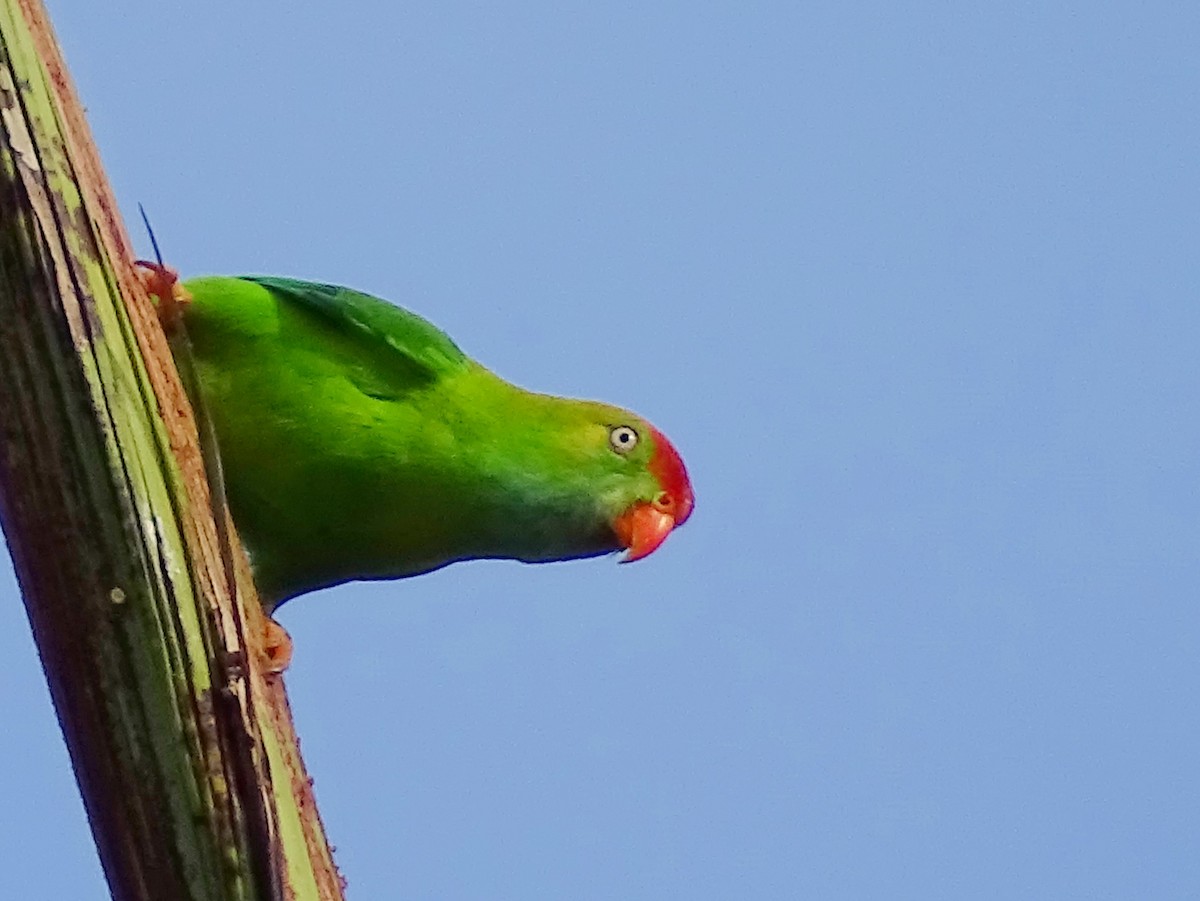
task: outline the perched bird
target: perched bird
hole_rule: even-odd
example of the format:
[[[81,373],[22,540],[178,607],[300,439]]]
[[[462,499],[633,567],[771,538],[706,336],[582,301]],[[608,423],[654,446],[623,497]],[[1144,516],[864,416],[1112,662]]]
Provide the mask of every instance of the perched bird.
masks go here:
[[[414,313],[348,288],[281,278],[204,276],[184,283],[188,298],[173,315],[181,316],[191,341],[196,376],[216,435],[231,512],[251,558],[258,586],[268,608],[305,592],[351,580],[411,577],[468,558],[506,558],[534,562],[581,558],[627,549],[626,561],[651,554],[692,513],[694,496],[684,464],[672,444],[646,420],[618,407],[533,393],[507,382],[466,356],[448,336]],[[151,287],[161,297],[180,292]]]

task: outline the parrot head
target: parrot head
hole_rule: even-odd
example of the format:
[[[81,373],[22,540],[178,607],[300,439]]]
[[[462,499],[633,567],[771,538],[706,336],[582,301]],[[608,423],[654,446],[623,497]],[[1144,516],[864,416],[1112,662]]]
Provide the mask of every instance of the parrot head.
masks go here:
[[[636,413],[606,404],[534,395],[530,399],[544,406],[521,417],[538,436],[532,442],[523,442],[524,466],[506,468],[528,482],[529,491],[512,491],[510,496],[521,496],[520,508],[539,511],[536,524],[526,522],[541,537],[530,542],[537,547],[536,560],[557,559],[625,551],[621,562],[639,561],[660,547],[672,531],[688,519],[694,507],[694,491],[682,458],[664,434]],[[531,452],[529,444],[538,445],[538,451]]]
[[[646,426],[652,447],[645,465],[648,472],[660,488],[651,498],[638,498],[618,514],[612,522],[613,530],[619,542],[628,552],[621,562],[632,562],[647,556],[658,548],[674,528],[684,523],[691,514],[694,504],[694,495],[683,460],[670,441],[653,426]],[[639,440],[636,430],[629,426],[618,426],[612,430],[610,437],[614,448]]]

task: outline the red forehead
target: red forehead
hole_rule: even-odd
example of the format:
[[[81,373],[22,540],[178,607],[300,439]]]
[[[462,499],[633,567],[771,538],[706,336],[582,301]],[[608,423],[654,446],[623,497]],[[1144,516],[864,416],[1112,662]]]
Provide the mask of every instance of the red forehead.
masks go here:
[[[687,471],[682,459],[670,441],[660,432],[651,425],[655,449],[648,465],[649,470],[658,480],[663,489],[670,494],[675,501],[679,512],[675,524],[680,525],[689,517],[694,505],[694,495]]]

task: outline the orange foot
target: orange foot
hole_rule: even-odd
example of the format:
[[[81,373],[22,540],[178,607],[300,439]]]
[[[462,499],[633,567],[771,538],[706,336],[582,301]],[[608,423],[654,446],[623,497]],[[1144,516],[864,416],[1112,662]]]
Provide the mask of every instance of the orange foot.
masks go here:
[[[160,322],[166,332],[171,333],[181,321],[184,310],[193,298],[182,285],[176,270],[160,263],[139,260],[134,264],[138,267],[138,275],[147,292],[159,299],[157,309]]]
[[[266,671],[268,675],[276,675],[286,670],[290,664],[293,654],[293,643],[289,635],[281,625],[271,617],[266,616],[263,638],[263,645]]]

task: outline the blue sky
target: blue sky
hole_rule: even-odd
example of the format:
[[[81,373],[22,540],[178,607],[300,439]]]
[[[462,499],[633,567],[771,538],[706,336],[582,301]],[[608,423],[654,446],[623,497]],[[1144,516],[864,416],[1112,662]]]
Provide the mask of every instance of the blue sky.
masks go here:
[[[695,517],[649,560],[624,568],[605,560],[536,567],[499,563],[466,564],[405,582],[349,586],[296,600],[280,613],[298,648],[288,684],[324,816],[355,899],[1193,898],[1200,894],[1200,785],[1196,779],[1200,556],[1197,372],[1200,206],[1200,11],[1194,4],[1070,3],[428,4],[52,3],[50,7],[126,216],[144,201],[169,259],[187,274],[260,272],[348,283],[421,311],[489,367],[530,388],[615,401],[643,412],[672,437],[690,466],[698,497]],[[103,882],[7,560],[0,576],[0,704],[9,725],[0,732],[0,898],[102,898]]]

